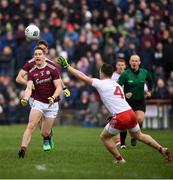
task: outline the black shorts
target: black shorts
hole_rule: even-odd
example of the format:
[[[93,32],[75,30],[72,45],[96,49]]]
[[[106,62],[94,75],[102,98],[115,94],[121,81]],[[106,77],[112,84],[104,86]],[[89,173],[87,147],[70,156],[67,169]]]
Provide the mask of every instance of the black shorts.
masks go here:
[[[127,101],[134,111],[140,110],[144,112],[146,111],[146,105],[144,101],[145,100],[139,101],[128,101],[127,99]]]

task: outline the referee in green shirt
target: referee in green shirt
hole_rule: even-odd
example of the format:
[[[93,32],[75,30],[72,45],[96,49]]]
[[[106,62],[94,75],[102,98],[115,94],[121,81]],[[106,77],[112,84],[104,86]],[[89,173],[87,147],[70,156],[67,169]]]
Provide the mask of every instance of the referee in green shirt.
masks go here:
[[[120,76],[118,80],[118,83],[122,86],[124,86],[124,91],[126,98],[127,101],[132,108],[135,112],[138,120],[138,122],[141,128],[144,120],[144,115],[146,107],[145,103],[144,102],[145,97],[149,97],[151,96],[152,86],[152,79],[150,74],[146,69],[140,68],[140,62],[141,64],[140,57],[137,55],[132,55],[130,58],[129,65],[130,63],[130,68],[129,68],[123,72]],[[124,149],[125,147],[125,140],[127,133],[128,132],[122,132],[120,133],[121,141],[121,145]],[[134,147],[136,144],[136,139],[131,138],[131,143]],[[144,86],[146,82],[148,88],[146,92],[144,89]]]

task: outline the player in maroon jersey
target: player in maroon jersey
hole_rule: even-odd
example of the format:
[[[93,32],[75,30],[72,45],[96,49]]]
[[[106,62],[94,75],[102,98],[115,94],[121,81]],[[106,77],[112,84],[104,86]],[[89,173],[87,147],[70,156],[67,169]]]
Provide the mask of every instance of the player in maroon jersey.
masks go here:
[[[31,59],[25,63],[21,70],[19,72],[16,78],[16,82],[18,82],[20,84],[26,85],[27,83],[27,75],[30,70],[34,67],[36,63],[33,57],[32,59]],[[38,46],[42,48],[46,51],[46,55],[48,52],[48,45],[46,41],[42,40],[41,40],[37,43],[37,47]],[[43,116],[40,122],[41,134],[45,134],[44,133],[45,126],[49,126],[46,122],[46,125],[44,120],[43,122],[44,117]],[[33,85],[33,89],[32,94],[29,100],[29,103],[32,108],[32,103],[33,105],[35,90],[34,92],[35,87]],[[59,73],[60,73],[60,69],[58,65],[51,60],[50,61],[47,57],[46,59],[46,62],[54,66],[57,66],[58,72]],[[70,92],[65,86],[62,81],[64,94],[66,97],[70,96]],[[51,140],[50,144],[52,148],[53,141]],[[43,143],[43,148],[45,147]],[[43,141],[44,143],[44,140]]]
[[[27,74],[29,71],[35,64],[34,58],[31,59],[24,64],[24,65],[19,72],[16,78],[16,82],[20,84],[26,85],[27,83]],[[45,49],[47,55],[48,51],[48,43],[46,41],[42,40],[40,40],[37,44],[37,46],[39,46],[43,48],[44,49]],[[64,94],[66,97],[70,96],[70,92],[65,86],[63,82],[62,82]],[[57,66],[57,67],[60,72],[59,66],[51,60],[47,58],[46,59],[47,62],[56,66]],[[34,90],[34,87],[33,88]]]
[[[34,130],[39,122],[42,116],[46,117],[43,120],[45,124],[43,131],[44,132],[42,135],[44,138],[44,150],[49,150],[52,148],[50,144],[51,136],[50,137],[52,127],[55,119],[58,113],[59,107],[58,102],[60,98],[59,97],[61,93],[62,89],[62,85],[60,77],[56,66],[53,65],[46,62],[46,53],[44,49],[38,46],[34,49],[34,54],[35,66],[29,71],[27,85],[24,96],[21,100],[21,104],[24,106],[27,105],[29,99],[32,93],[32,88],[34,84],[35,89],[34,96],[34,100],[31,109],[29,117],[29,121],[26,129],[23,135],[22,144],[21,142],[21,147],[18,153],[19,157],[24,157],[28,145],[31,139],[32,134]]]

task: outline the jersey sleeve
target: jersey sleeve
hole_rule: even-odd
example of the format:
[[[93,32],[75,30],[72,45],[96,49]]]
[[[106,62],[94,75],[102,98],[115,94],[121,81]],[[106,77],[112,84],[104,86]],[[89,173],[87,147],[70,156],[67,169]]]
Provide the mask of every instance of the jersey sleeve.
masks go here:
[[[51,75],[52,75],[52,79],[55,80],[60,79],[60,76],[59,71],[56,67],[54,70],[53,68]]]
[[[46,58],[46,62],[54,66],[58,69],[59,74],[61,74],[61,66],[53,61],[53,60]]]
[[[96,88],[97,89],[98,89],[100,84],[100,80],[96,78],[93,78],[92,81],[92,86]]]
[[[117,82],[119,85],[123,86],[125,82],[126,78],[126,74],[127,73],[123,72],[118,79]]]
[[[23,71],[29,72],[30,70],[30,68],[31,70],[34,65],[34,62],[26,62],[22,68],[22,70],[25,70]]]

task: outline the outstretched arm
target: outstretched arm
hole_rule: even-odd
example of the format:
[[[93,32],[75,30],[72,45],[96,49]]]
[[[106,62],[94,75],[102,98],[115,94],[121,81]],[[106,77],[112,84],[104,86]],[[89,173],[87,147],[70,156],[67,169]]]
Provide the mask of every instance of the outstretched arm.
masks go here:
[[[68,89],[67,88],[63,82],[61,78],[62,89],[63,87],[63,92],[66,97],[69,97],[71,94],[70,90]]]
[[[63,66],[64,69],[66,69],[73,75],[77,78],[85,82],[86,82],[86,83],[91,85],[92,83],[92,78],[89,77],[80,71],[74,68],[69,65],[67,59],[63,58],[65,57],[60,56],[59,58],[58,56],[57,62],[62,66]]]
[[[69,67],[68,65],[67,70],[77,78],[85,82],[90,85],[92,84],[92,78],[89,77],[80,71],[70,66]]]

